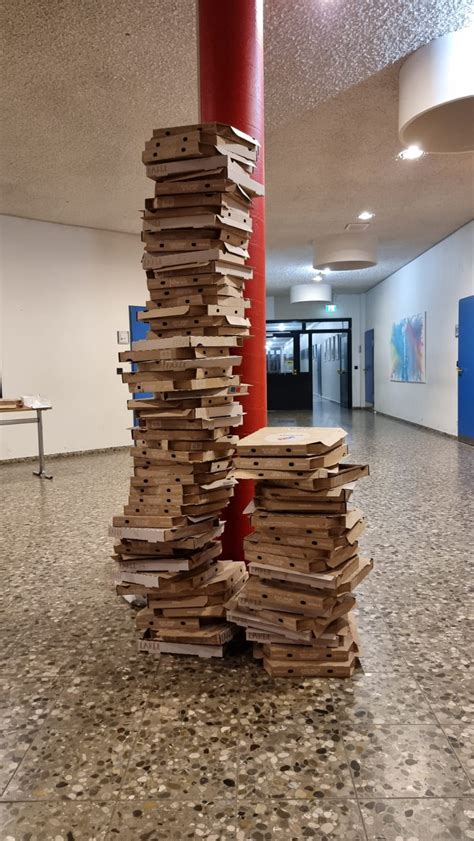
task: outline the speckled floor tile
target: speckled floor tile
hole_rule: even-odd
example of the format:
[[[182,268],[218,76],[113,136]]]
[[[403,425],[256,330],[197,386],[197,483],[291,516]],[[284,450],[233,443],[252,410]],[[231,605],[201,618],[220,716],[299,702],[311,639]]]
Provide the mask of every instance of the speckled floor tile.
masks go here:
[[[199,801],[184,803],[166,803],[162,801],[149,800],[145,801],[121,802],[117,804],[107,841],[181,841],[187,841],[187,839],[203,839],[203,841],[229,841],[235,837],[236,831],[235,807],[227,802]]]
[[[474,678],[469,675],[461,675],[456,673],[436,677],[420,675],[419,680],[421,686],[430,705],[441,724],[474,723]]]
[[[120,713],[120,707],[104,726],[100,710],[90,711],[84,701],[73,711],[64,706],[45,723],[33,741],[26,755],[3,794],[5,800],[100,799],[105,800],[117,797],[125,769],[130,758],[132,745],[142,713],[139,711],[134,715]]]
[[[1,795],[18,767],[31,744],[33,736],[19,735],[17,731],[12,731],[2,730],[0,733],[0,795]]]
[[[406,659],[393,637],[387,633],[383,634],[367,631],[362,631],[358,628],[360,637],[361,649],[360,662],[361,670],[366,673],[375,673],[379,672],[399,674],[404,673],[408,674],[410,670]]]
[[[321,400],[315,413],[270,413],[269,424],[342,426],[348,430],[352,460],[370,462],[371,478],[358,484],[354,500],[367,514],[369,526],[360,543],[365,554],[374,555],[375,569],[358,590],[357,619],[363,648],[362,669],[353,681],[274,680],[247,654],[218,663],[168,656],[158,659],[136,655],[134,611],[115,595],[107,525],[126,497],[131,462],[126,451],[59,459],[53,463],[54,482],[44,483],[32,478],[30,463],[0,466],[0,565],[3,601],[0,607],[0,711],[7,782],[2,811],[27,816],[18,829],[9,824],[9,834],[54,841],[59,837],[101,841],[113,801],[123,820],[114,819],[113,834],[140,840],[165,837],[182,839],[184,825],[198,838],[231,838],[240,831],[256,841],[313,837],[351,841],[360,824],[353,802],[353,778],[363,798],[414,797],[420,816],[427,790],[432,816],[406,826],[400,823],[399,836],[406,841],[427,825],[433,841],[451,801],[435,799],[465,796],[468,782],[471,690],[468,679],[474,632],[467,610],[470,569],[469,530],[473,517],[474,448],[367,412],[348,412]],[[427,495],[425,473],[427,462],[437,467]],[[148,813],[144,799],[151,798],[150,819],[132,813]],[[348,739],[351,732],[359,734],[355,748]],[[337,739],[344,732],[345,746]]]
[[[334,681],[332,688],[336,713],[340,721],[345,721],[363,725],[435,723],[435,719],[416,681],[410,675],[386,672],[377,672],[375,673],[357,673],[351,681],[344,680]]]
[[[172,662],[166,662],[166,658],[161,657],[149,703],[151,709],[164,705],[169,710],[174,707],[181,716],[189,714],[195,716],[214,714],[219,721],[224,716],[233,716],[239,706],[240,690],[242,678],[240,668],[229,663],[224,669],[217,661],[204,662],[194,658],[173,658]]]
[[[5,675],[28,677],[37,677],[43,675],[65,675],[74,671],[78,666],[82,656],[80,651],[71,650],[66,644],[55,646],[53,641],[49,644],[48,640],[35,642],[23,635],[11,645],[7,644],[0,654],[0,674]]]
[[[238,798],[243,802],[258,802],[267,798],[311,799],[329,797],[344,797],[352,795],[353,787],[340,732],[336,729],[322,724],[316,724],[302,716],[295,715],[293,722],[258,724],[244,728],[239,740],[240,761],[239,766]]]
[[[387,800],[362,801],[361,808],[369,841],[468,841],[474,838],[474,800],[466,799],[432,799],[426,800],[404,799]]]
[[[0,803],[0,837],[6,841],[105,841],[107,829],[112,816],[112,805],[104,803],[78,803],[66,802],[56,803],[49,802],[45,803]]]
[[[0,676],[0,731],[16,732],[21,736],[37,731],[43,723],[64,689],[64,685],[56,675],[40,674],[33,677],[4,675]]]
[[[319,841],[365,841],[365,835],[357,803],[352,800],[310,801],[287,800],[275,802],[262,802],[255,805],[239,804],[237,815],[237,841],[266,841],[272,839],[281,839],[281,841],[299,841],[304,838],[313,838]]]
[[[472,784],[474,785],[474,724],[446,724],[443,728],[448,738],[450,744],[470,778]]]
[[[472,792],[469,780],[440,728],[429,725],[408,725],[404,726],[380,726],[369,728],[353,728],[344,732],[344,741],[356,788],[360,797],[460,797]]]
[[[413,624],[406,628],[400,627],[394,628],[393,633],[398,642],[401,652],[414,672],[434,677],[458,673],[469,673],[472,669],[472,660],[470,653],[474,645],[474,635],[466,630],[466,622],[460,629],[452,628],[438,618],[438,625],[422,629],[417,625],[417,633],[413,634]]]
[[[152,711],[144,717],[139,735],[135,743],[133,752],[120,795],[122,799],[199,800],[214,797],[219,800],[234,800],[237,782],[237,750],[239,731],[237,718],[224,717],[217,724],[215,715],[209,711],[202,717],[184,724],[180,721],[166,721],[159,712]]]
[[[243,673],[240,700],[240,714],[242,726],[249,727],[292,723],[295,716],[309,723],[322,723],[336,725],[337,721],[333,699],[333,683],[323,679],[277,679],[270,677],[261,667],[254,665]]]

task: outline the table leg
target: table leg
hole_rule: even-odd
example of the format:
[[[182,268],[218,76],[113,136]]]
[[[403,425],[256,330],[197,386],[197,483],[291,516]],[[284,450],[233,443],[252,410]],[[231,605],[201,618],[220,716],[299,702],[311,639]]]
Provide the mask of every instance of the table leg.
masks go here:
[[[42,416],[42,412],[39,408],[36,411],[37,416],[38,436],[39,469],[38,471],[33,471],[34,475],[39,476],[37,477],[48,479],[52,479],[53,477],[45,471],[44,458],[44,446],[43,435]]]

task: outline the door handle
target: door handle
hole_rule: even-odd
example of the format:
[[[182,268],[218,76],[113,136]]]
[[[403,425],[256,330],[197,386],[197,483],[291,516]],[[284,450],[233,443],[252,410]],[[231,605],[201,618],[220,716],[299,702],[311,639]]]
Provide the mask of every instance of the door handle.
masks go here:
[[[456,368],[458,375],[461,375],[463,371],[463,368],[462,368],[458,366],[456,366]]]

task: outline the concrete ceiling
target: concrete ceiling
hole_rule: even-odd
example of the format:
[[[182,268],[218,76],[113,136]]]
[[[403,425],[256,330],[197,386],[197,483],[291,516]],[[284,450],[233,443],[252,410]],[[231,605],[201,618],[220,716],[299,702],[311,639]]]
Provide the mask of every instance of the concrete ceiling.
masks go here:
[[[472,156],[427,157],[417,162],[397,162],[397,81],[400,59],[433,37],[465,26],[472,8],[468,0],[294,0],[267,0],[265,7],[266,138],[268,249],[268,289],[282,295],[291,284],[311,279],[312,239],[341,230],[366,207],[377,213],[370,230],[380,238],[380,263],[372,270],[330,276],[336,288],[355,291],[368,288],[466,222],[472,215]],[[137,233],[143,196],[150,193],[140,159],[143,142],[153,127],[197,121],[196,12],[194,0],[81,0],[4,0],[2,16],[5,49],[2,70],[3,124],[2,128],[1,213],[104,229]]]

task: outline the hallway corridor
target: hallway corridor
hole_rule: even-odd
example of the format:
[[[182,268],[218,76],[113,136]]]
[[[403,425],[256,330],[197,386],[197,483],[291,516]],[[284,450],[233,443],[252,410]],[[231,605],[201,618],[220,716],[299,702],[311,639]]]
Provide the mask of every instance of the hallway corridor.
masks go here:
[[[474,638],[468,591],[472,591],[472,546],[474,503],[474,449],[458,441],[364,411],[350,412],[323,400],[313,413],[270,413],[270,425],[340,425],[349,431],[350,461],[370,463],[371,475],[359,483],[354,497],[369,519],[362,549],[374,558],[374,570],[358,590],[358,617],[363,647],[362,668],[352,680],[273,680],[246,654],[217,663],[165,656],[159,661],[136,654],[132,610],[114,595],[107,528],[113,512],[125,501],[130,465],[126,451],[61,458],[50,463],[55,479],[49,484],[32,477],[32,463],[0,465],[2,525],[0,570],[2,575],[0,705],[0,837],[12,841],[123,841],[202,839],[356,841],[455,841],[474,838],[473,688],[469,673]]]

